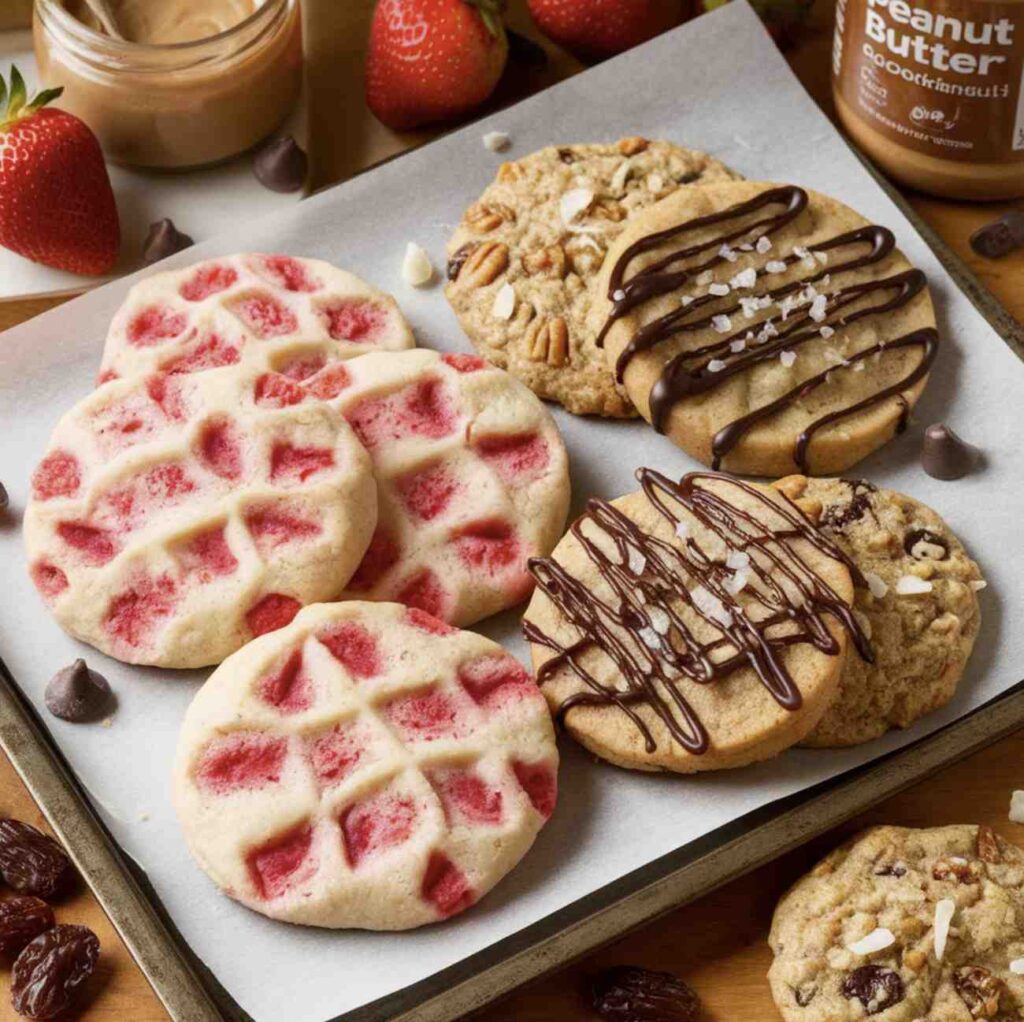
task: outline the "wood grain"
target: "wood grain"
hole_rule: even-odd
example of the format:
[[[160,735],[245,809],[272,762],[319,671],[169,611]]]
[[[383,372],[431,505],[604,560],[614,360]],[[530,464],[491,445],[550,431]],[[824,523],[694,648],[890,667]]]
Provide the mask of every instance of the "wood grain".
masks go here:
[[[776,896],[828,848],[857,827],[877,822],[922,826],[954,822],[987,822],[1009,839],[1024,844],[1024,829],[1007,823],[1006,812],[1011,789],[1023,783],[1024,732],[941,773],[926,782],[878,806],[853,823],[823,837],[687,907],[678,910],[571,967],[524,988],[481,1015],[495,1022],[563,1022],[595,1018],[586,1001],[589,978],[605,964],[632,963],[676,972],[695,986],[706,1004],[705,1020],[769,1020],[777,1018],[764,977],[770,959],[765,939]],[[394,133],[370,117],[362,101],[362,66],[371,0],[304,0],[312,102],[310,112],[316,185],[339,181],[385,158],[429,140],[436,132]],[[102,966],[80,1018],[93,1022],[163,1022],[167,1016],[94,900],[84,891],[57,909],[60,921],[85,923],[96,930],[103,946]],[[984,260],[969,251],[969,233],[1011,206],[953,204],[920,196],[909,196],[914,206],[1018,319],[1024,319],[1024,251],[997,262]],[[813,24],[789,58],[812,95],[827,109],[831,5],[823,0],[817,5]],[[580,69],[578,62],[544,42],[552,59],[548,68],[538,73],[512,69],[489,106],[496,109]],[[4,813],[41,825],[40,814],[8,762],[0,756],[0,806]],[[60,303],[51,299],[0,304],[0,330],[10,327]],[[536,39],[523,0],[512,0],[509,23]],[[0,972],[0,1019],[14,1018],[7,1001],[6,976]]]

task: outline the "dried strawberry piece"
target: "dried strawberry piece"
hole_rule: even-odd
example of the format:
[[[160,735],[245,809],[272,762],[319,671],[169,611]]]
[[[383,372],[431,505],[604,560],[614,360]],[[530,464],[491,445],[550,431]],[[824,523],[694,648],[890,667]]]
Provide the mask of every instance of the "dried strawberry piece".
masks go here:
[[[456,431],[457,418],[442,380],[435,378],[428,378],[386,397],[367,398],[348,411],[347,418],[363,444],[371,450],[389,441],[396,441],[415,436],[436,439],[451,435]]]
[[[393,535],[382,525],[378,525],[363,558],[348,584],[349,589],[355,591],[365,591],[374,587],[387,572],[399,561],[400,549]]]
[[[510,485],[518,481],[538,476],[547,466],[550,460],[550,449],[545,439],[535,432],[477,438],[474,443],[474,447],[479,456],[492,467],[506,484]]]
[[[252,606],[246,615],[246,622],[252,635],[256,637],[284,627],[290,623],[302,607],[299,601],[284,594],[272,593],[265,596]]]
[[[545,817],[550,817],[557,802],[557,777],[554,769],[550,764],[543,762],[529,764],[521,761],[516,761],[512,763],[515,776],[535,809]]]
[[[287,335],[296,332],[299,323],[292,311],[269,295],[255,294],[236,299],[232,304],[231,309],[253,333],[256,337],[263,339]]]
[[[311,680],[303,669],[303,658],[301,648],[291,653],[277,669],[262,679],[258,684],[258,691],[263,700],[283,713],[294,713],[304,711],[313,705],[313,688]]]
[[[632,966],[616,966],[604,970],[598,974],[593,983],[593,1006],[598,1015],[607,1022],[696,1022],[700,1014],[700,1001],[694,991],[685,983],[670,973],[654,971]]]
[[[406,619],[410,625],[420,630],[434,635],[445,636],[454,634],[459,630],[418,607],[409,606],[406,613]]]
[[[474,355],[462,353],[447,353],[442,356],[443,361],[458,372],[463,373],[470,373],[482,370],[488,367],[488,363],[481,357]]]
[[[352,773],[365,759],[367,752],[365,738],[356,725],[339,725],[307,741],[307,749],[309,758],[318,782],[324,787],[339,783]]]
[[[501,790],[490,786],[482,777],[471,769],[453,768],[438,768],[427,772],[428,780],[440,798],[447,822],[451,825],[461,822],[477,824],[498,824],[502,818],[503,798]]]
[[[0,900],[0,954],[9,956],[16,955],[38,935],[52,928],[56,924],[53,910],[41,899],[31,896],[18,896]]]
[[[335,464],[334,451],[327,448],[307,447],[298,447],[285,442],[277,442],[271,447],[270,474],[273,481],[282,480],[304,482],[311,476],[326,470]]]
[[[43,501],[59,497],[72,497],[78,492],[81,482],[81,474],[79,464],[76,458],[68,452],[57,450],[46,456],[33,473],[32,482],[33,495],[35,499]]]
[[[469,732],[472,725],[465,719],[459,706],[449,695],[439,688],[433,688],[423,692],[395,699],[384,707],[384,716],[406,742],[431,741],[443,738],[458,738]]]
[[[146,386],[148,396],[161,410],[168,419],[178,422],[184,422],[186,411],[182,387],[182,381],[166,374],[156,374],[148,379]]]
[[[305,540],[320,534],[322,530],[320,523],[300,516],[281,505],[264,505],[250,508],[245,515],[246,525],[261,554],[266,555],[275,549],[286,543]]]
[[[34,583],[39,591],[47,600],[52,601],[68,588],[69,583],[66,575],[59,567],[47,562],[41,561],[32,566],[31,575]]]
[[[198,759],[194,774],[197,784],[206,790],[219,795],[241,790],[255,790],[280,782],[287,751],[287,738],[259,732],[236,732],[216,739],[207,745]]]
[[[317,638],[355,679],[363,679],[379,675],[383,669],[383,661],[376,638],[362,626],[354,622],[342,622],[318,633]]]
[[[156,576],[139,575],[128,587],[113,597],[110,603],[104,623],[108,632],[129,646],[140,647],[148,641],[159,622],[171,614],[177,602],[178,595],[176,583],[167,575]]]
[[[180,287],[179,294],[188,301],[197,302],[227,289],[237,282],[238,276],[237,272],[232,266],[213,264],[202,266],[197,269],[193,276]]]
[[[372,301],[357,299],[348,300],[339,299],[321,307],[320,313],[330,337],[335,340],[365,343],[375,343],[387,328],[389,317],[388,311]]]
[[[312,853],[313,829],[307,822],[255,849],[248,855],[247,862],[250,876],[260,898],[264,900],[272,900],[282,896],[295,886],[310,878],[316,871],[317,863]]]
[[[58,535],[64,543],[80,553],[87,564],[99,566],[108,562],[116,555],[117,547],[112,537],[103,529],[81,522],[59,522],[56,529]]]
[[[29,943],[20,953],[13,966],[11,980],[12,1005],[17,1013],[32,1019],[45,1020],[61,1017],[80,1000],[84,986],[94,971],[101,947],[96,936],[87,926],[61,924],[45,931]]]
[[[452,542],[463,563],[472,570],[482,570],[489,575],[495,575],[522,561],[521,548],[517,535],[511,524],[499,519],[489,519],[467,525],[454,532]]]
[[[293,292],[314,292],[322,286],[321,281],[317,278],[298,260],[284,255],[269,255],[256,260],[257,270],[280,287]]]
[[[428,568],[423,568],[408,579],[399,589],[394,598],[398,602],[410,608],[416,608],[435,618],[445,618],[448,613],[448,595],[439,580],[435,572]]]
[[[216,333],[206,336],[181,354],[166,361],[160,365],[160,371],[172,375],[187,374],[235,364],[239,361],[241,356],[238,348],[229,344]]]
[[[120,378],[118,373],[110,368],[99,373],[96,378],[96,386],[99,387],[106,383]]]
[[[20,894],[32,895],[49,901],[62,896],[74,885],[77,875],[71,861],[58,843],[28,824],[9,818],[0,818],[0,875],[5,883]]]
[[[320,371],[306,382],[305,386],[307,393],[321,400],[329,400],[335,397],[351,384],[351,375],[344,365],[337,363]]]
[[[161,306],[151,306],[138,313],[128,325],[127,336],[129,343],[137,347],[151,347],[178,336],[184,332],[188,325],[188,319],[186,315]]]
[[[275,372],[292,380],[301,382],[315,375],[326,365],[326,357],[320,354],[294,356],[284,361],[275,364]]]
[[[390,790],[386,790],[348,807],[341,816],[341,827],[345,852],[348,863],[354,869],[358,868],[366,859],[388,849],[404,843],[412,836],[418,824],[419,810],[413,798],[406,794],[398,794]]]
[[[225,416],[215,416],[205,423],[200,433],[198,455],[205,466],[215,475],[228,480],[238,480],[242,474],[242,445],[233,423]]]
[[[430,521],[442,514],[462,488],[449,467],[441,463],[422,469],[416,470],[396,479],[395,484],[398,493],[410,515],[422,521]]]
[[[447,918],[468,908],[475,900],[475,895],[467,879],[460,869],[443,853],[434,850],[429,858],[421,886],[421,896],[427,901],[433,904],[442,917]]]
[[[306,397],[305,391],[295,382],[284,376],[274,373],[265,373],[256,380],[254,391],[254,399],[257,406],[281,408],[301,403]]]
[[[520,698],[525,695],[535,695],[537,691],[532,679],[518,661],[508,654],[488,654],[463,663],[458,669],[458,681],[478,705],[494,707],[511,698]]]
[[[225,525],[220,524],[195,535],[180,546],[177,557],[179,563],[185,573],[194,576],[204,583],[216,578],[233,574],[238,567],[239,563],[227,542]]]

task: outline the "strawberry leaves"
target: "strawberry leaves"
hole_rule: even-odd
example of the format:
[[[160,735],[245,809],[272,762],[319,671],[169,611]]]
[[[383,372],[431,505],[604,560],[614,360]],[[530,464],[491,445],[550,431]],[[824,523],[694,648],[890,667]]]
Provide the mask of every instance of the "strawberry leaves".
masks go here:
[[[505,4],[502,0],[465,0],[469,5],[477,9],[483,22],[493,38],[499,38],[503,27],[503,16]]]
[[[12,66],[9,85],[0,75],[0,131],[4,130],[19,119],[30,115],[41,109],[63,94],[63,88],[44,89],[30,99],[25,81],[17,66]]]

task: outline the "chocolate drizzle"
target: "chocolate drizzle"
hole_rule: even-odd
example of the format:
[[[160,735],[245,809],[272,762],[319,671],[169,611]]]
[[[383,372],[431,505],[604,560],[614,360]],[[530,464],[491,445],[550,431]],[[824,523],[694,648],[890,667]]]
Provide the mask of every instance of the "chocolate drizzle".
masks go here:
[[[591,500],[584,515],[570,528],[613,597],[598,596],[588,584],[552,558],[532,558],[529,568],[538,585],[582,638],[565,647],[528,620],[523,627],[528,641],[554,651],[537,673],[541,686],[558,670],[567,666],[587,687],[565,699],[558,710],[560,720],[575,706],[615,705],[627,715],[643,736],[648,754],[656,750],[654,735],[635,707],[645,704],[657,714],[674,740],[696,756],[709,750],[709,735],[685,697],[685,684],[708,685],[743,668],[751,668],[781,707],[795,712],[803,699],[782,658],[787,647],[805,643],[833,656],[841,649],[826,624],[828,616],[838,620],[851,636],[863,659],[873,662],[871,647],[846,603],[800,555],[793,543],[801,540],[856,572],[846,555],[787,502],[774,499],[763,490],[729,476],[708,472],[686,474],[677,484],[653,470],[642,468],[636,473],[646,500],[683,540],[683,548],[644,532],[610,502]],[[625,688],[605,686],[583,665],[584,655],[597,647],[616,668]],[[708,552],[688,533],[691,520],[714,534],[721,550]],[[729,500],[722,491],[731,487],[758,505],[752,512]],[[737,589],[737,573],[746,576],[746,585]]]
[[[812,319],[808,308],[792,307],[777,327],[771,317],[723,334],[699,348],[678,353],[666,363],[649,396],[652,426],[663,433],[675,404],[713,390],[735,376],[812,342],[825,342],[821,330],[826,324],[833,333],[859,320],[892,312],[906,305],[926,287],[924,273],[912,269],[885,278],[848,285],[826,295],[822,318]],[[809,195],[795,185],[771,189],[726,210],[700,217],[639,239],[626,249],[611,271],[608,294],[613,305],[596,341],[601,347],[614,323],[647,301],[682,288],[726,261],[722,248],[775,234],[806,210]],[[928,327],[866,348],[802,382],[775,400],[724,426],[712,439],[712,465],[715,469],[752,427],[811,395],[840,372],[857,372],[859,363],[893,352],[919,348],[922,357],[902,379],[858,401],[816,418],[795,438],[793,460],[802,471],[808,472],[808,447],[817,431],[893,397],[900,403],[899,433],[906,427],[910,408],[902,393],[926,376],[937,352],[938,334]],[[880,263],[895,250],[895,238],[887,228],[869,225],[814,244],[815,255],[797,250],[775,260],[788,268],[808,258],[815,268],[811,275],[767,291],[749,290],[748,298],[769,299],[773,305],[788,298],[798,299],[807,288],[831,276]],[[744,307],[738,299],[707,293],[651,321],[636,331],[616,360],[616,377],[621,384],[628,365],[637,355],[682,335],[708,330],[719,316],[731,317]],[[681,245],[625,280],[628,268],[637,256],[679,238]],[[685,235],[701,237],[687,246]],[[836,260],[825,270],[830,252]],[[707,230],[724,224],[721,233]]]

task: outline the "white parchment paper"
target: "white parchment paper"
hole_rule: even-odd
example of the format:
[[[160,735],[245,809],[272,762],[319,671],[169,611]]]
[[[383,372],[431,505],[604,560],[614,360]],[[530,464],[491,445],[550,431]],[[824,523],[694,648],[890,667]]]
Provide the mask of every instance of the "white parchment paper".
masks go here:
[[[444,968],[730,820],[910,741],[1000,694],[1024,676],[1022,629],[1024,597],[1018,553],[1024,512],[1024,452],[1018,437],[1024,368],[947,277],[932,254],[865,172],[793,77],[749,9],[740,0],[657,41],[309,201],[283,216],[237,223],[235,230],[173,261],[250,249],[319,257],[342,264],[397,295],[424,345],[469,349],[438,287],[420,293],[403,284],[399,268],[406,241],[418,240],[442,267],[445,240],[463,209],[491,179],[500,159],[481,145],[483,132],[499,128],[513,135],[512,158],[550,143],[607,140],[638,133],[708,149],[749,177],[799,183],[833,194],[895,230],[900,246],[929,276],[941,309],[942,345],[935,372],[910,431],[859,467],[873,481],[905,490],[938,508],[980,562],[990,586],[982,595],[984,623],[972,663],[952,704],[906,731],[850,751],[792,751],[767,764],[711,776],[650,777],[591,762],[564,740],[559,810],[521,866],[475,909],[448,924],[399,935],[315,931],[271,922],[221,897],[189,859],[169,803],[169,772],[179,721],[201,676],[126,667],[78,646],[51,621],[27,578],[17,519],[27,497],[29,476],[60,413],[91,388],[106,326],[131,281],[111,285],[0,336],[0,476],[12,494],[12,512],[0,531],[4,586],[0,607],[0,655],[37,705],[52,671],[84,652],[116,687],[121,703],[110,729],[51,722],[52,731],[126,850],[143,866],[182,933],[231,994],[259,1022],[318,1022],[386,995]],[[634,489],[633,471],[644,464],[678,475],[697,466],[646,426],[575,418],[556,412],[571,454],[576,507],[592,495],[612,497]],[[986,470],[954,483],[935,482],[922,472],[916,459],[923,425],[945,420],[988,453]],[[515,614],[483,628],[522,655]]]

